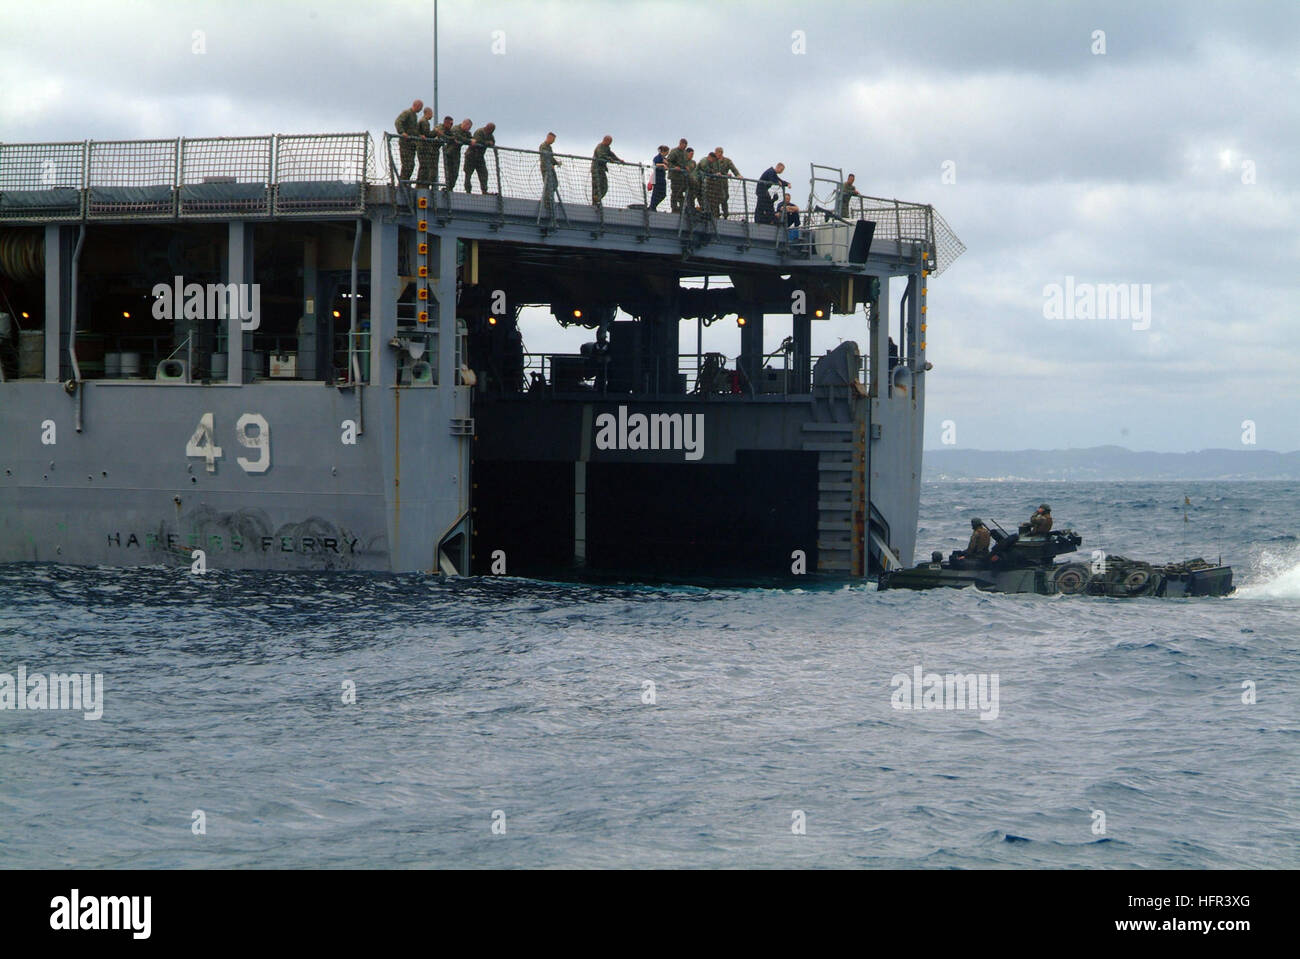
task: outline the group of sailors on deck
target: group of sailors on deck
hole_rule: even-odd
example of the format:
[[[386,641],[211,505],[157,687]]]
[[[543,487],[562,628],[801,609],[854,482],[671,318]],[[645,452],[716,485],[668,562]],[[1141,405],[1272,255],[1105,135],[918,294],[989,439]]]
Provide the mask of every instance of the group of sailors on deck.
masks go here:
[[[444,166],[443,191],[454,190],[461,170],[461,152],[465,149],[464,192],[473,193],[473,179],[476,174],[483,194],[488,194],[487,148],[495,148],[495,123],[490,122],[472,132],[472,122],[468,117],[457,124],[450,115],[433,125],[434,110],[418,99],[395,120],[401,164],[397,179],[417,186],[432,187],[437,176],[436,157],[440,149]],[[655,175],[650,188],[649,209],[657,211],[671,184],[670,210],[675,213],[684,209],[708,218],[730,217],[728,178],[744,179],[736,166],[719,145],[698,161],[686,138],[682,138],[674,149],[662,144],[650,162]],[[801,212],[788,191],[790,183],[780,177],[786,166],[779,162],[766,169],[755,184],[754,222],[787,228],[791,241],[799,237]],[[608,191],[608,163],[627,164],[612,151],[613,136],[607,134],[594,148],[591,165],[591,204],[600,207]],[[544,200],[549,208],[558,191],[556,167],[563,165],[552,153],[556,134],[550,131],[538,148]],[[836,189],[836,211],[840,217],[849,217],[853,197],[861,195],[855,186],[853,173]]]

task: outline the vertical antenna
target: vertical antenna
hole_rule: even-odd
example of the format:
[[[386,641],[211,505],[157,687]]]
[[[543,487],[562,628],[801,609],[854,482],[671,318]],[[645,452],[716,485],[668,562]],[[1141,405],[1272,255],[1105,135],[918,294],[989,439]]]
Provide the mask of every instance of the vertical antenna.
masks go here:
[[[435,120],[439,119],[438,100],[438,5],[437,0],[434,0],[434,22],[433,39],[434,43],[433,52],[433,112]]]

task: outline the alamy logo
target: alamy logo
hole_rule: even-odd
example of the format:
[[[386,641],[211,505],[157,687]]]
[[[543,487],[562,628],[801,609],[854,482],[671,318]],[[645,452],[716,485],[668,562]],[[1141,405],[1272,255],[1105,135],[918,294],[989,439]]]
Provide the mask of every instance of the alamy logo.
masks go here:
[[[1066,275],[1063,284],[1052,283],[1043,287],[1043,315],[1045,319],[1068,320],[1112,319],[1132,320],[1132,330],[1139,331],[1149,329],[1151,322],[1151,284],[1106,284],[1076,283],[1073,275]]]
[[[949,674],[927,673],[919,665],[914,667],[912,674],[895,674],[891,680],[891,706],[899,710],[936,710],[979,709],[979,720],[995,720],[999,712],[999,674]]]
[[[155,300],[152,310],[153,316],[160,320],[193,319],[211,319],[224,320],[230,317],[239,317],[242,330],[257,330],[260,324],[260,284],[185,283],[182,276],[176,275],[172,285],[158,283],[151,289]]]
[[[629,413],[626,406],[619,406],[617,416],[612,413],[601,413],[596,418],[596,448],[600,450],[683,450],[687,461],[699,461],[704,455],[703,421],[705,414]]]
[[[81,896],[78,889],[73,888],[69,896],[54,897],[51,902],[50,929],[64,931],[91,930],[130,930],[136,940],[147,939],[151,936],[151,896]]]
[[[26,666],[19,666],[14,674],[0,672],[0,710],[12,709],[23,710],[81,710],[85,720],[99,720],[103,713],[103,674],[54,673],[29,675]]]

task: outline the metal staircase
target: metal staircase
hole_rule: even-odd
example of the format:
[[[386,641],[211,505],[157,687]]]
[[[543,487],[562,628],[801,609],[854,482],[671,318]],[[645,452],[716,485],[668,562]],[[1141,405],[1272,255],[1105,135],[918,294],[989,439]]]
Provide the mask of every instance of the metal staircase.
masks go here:
[[[862,422],[810,422],[803,424],[803,450],[818,453],[818,521],[817,525],[818,571],[857,576],[863,575],[863,504],[865,500],[865,439]]]

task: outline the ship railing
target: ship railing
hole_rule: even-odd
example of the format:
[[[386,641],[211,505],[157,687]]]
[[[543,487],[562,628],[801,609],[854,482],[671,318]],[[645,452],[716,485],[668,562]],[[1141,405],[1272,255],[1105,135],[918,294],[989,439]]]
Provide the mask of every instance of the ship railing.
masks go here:
[[[347,133],[122,141],[83,141],[79,143],[0,144],[0,221],[29,222],[106,219],[225,218],[337,214],[356,215],[364,212],[366,186],[374,177],[373,145],[369,133]]]
[[[860,218],[875,223],[873,243],[883,241],[896,243],[899,258],[918,261],[923,253],[932,256],[934,261],[933,274],[940,274],[967,249],[932,205],[857,194],[844,199],[836,189],[827,197],[812,196],[811,209],[803,215],[804,228],[817,255],[841,259],[847,256],[847,244],[852,239],[852,227]]]
[[[791,355],[766,356],[757,378],[752,381],[739,358],[715,352],[678,354],[675,367],[655,362],[655,357],[642,357],[639,369],[633,359],[590,353],[523,353],[522,363],[509,368],[482,369],[488,391],[512,393],[524,392],[563,396],[582,395],[680,397],[705,395],[714,398],[752,399],[757,396],[791,396],[809,393],[815,357],[804,366]]]
[[[346,353],[346,364],[339,377],[340,382],[365,384],[370,381],[370,330],[362,330],[354,333],[349,331],[342,334],[347,339]]]
[[[609,225],[638,228],[648,234],[651,228],[674,230],[694,244],[703,238],[723,237],[744,246],[768,247],[797,254],[799,249],[759,204],[758,191],[775,191],[779,184],[731,176],[685,177],[686,187],[680,208],[673,210],[674,173],[666,173],[663,197],[655,197],[655,169],[652,163],[617,161],[600,164],[592,157],[555,152],[544,162],[542,151],[495,146],[483,152],[487,172],[486,191],[478,173],[468,170],[469,147],[462,147],[456,183],[447,183],[448,170],[440,141],[385,133],[382,153],[395,203],[410,209],[415,200],[407,185],[425,186],[435,190],[434,208],[452,208],[448,193],[477,192],[482,211],[505,216],[508,201],[523,200],[537,204],[531,208],[538,224],[551,229],[570,222],[569,211],[579,207],[595,211],[579,217],[584,228],[594,225],[598,231]],[[409,156],[402,157],[403,142],[409,146]],[[407,181],[400,177],[404,169],[410,169]]]

